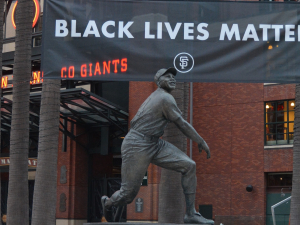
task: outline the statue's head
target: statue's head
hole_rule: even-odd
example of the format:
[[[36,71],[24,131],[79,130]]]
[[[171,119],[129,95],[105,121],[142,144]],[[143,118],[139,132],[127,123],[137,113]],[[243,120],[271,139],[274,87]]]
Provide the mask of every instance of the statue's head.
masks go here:
[[[162,88],[169,92],[175,89],[176,85],[176,82],[175,77],[177,72],[175,68],[169,67],[171,68],[165,69],[165,68],[158,70],[154,78],[154,80],[158,87]]]

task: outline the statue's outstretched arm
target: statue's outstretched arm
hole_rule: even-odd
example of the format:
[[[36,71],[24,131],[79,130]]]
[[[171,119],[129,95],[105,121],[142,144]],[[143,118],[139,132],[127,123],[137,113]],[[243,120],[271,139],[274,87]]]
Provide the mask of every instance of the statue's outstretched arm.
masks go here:
[[[175,124],[184,135],[190,139],[198,143],[199,152],[201,153],[203,149],[207,154],[207,158],[210,158],[210,150],[207,144],[204,140],[190,124],[185,120],[181,117],[180,116],[177,120],[173,121]]]

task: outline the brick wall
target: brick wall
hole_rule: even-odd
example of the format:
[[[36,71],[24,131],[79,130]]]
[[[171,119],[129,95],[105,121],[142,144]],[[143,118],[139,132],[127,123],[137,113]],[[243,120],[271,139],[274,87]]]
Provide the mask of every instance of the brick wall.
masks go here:
[[[289,172],[293,171],[293,152],[292,148],[287,148],[285,149],[266,149],[264,152],[264,171],[267,172]]]
[[[193,158],[197,164],[197,174],[198,180],[196,204],[213,204],[213,215],[222,216],[255,216],[259,217],[264,216],[264,200],[265,192],[264,171],[263,162],[264,158],[263,145],[263,131],[264,127],[263,116],[263,94],[264,92],[262,84],[234,84],[212,83],[195,83],[194,88],[194,127],[207,142],[211,150],[212,157],[209,161],[205,158],[205,154],[197,154],[196,146],[193,147]],[[250,193],[246,192],[246,186],[250,184],[254,186],[254,191]]]
[[[291,99],[295,99],[295,84],[288,84],[284,85],[265,85],[264,88],[264,101],[283,100]]]
[[[61,131],[59,137],[58,158],[58,162],[57,169],[58,173],[57,182],[57,198],[56,219],[87,219],[87,210],[88,188],[88,182],[87,178],[88,170],[88,155],[87,151],[73,141],[68,137],[67,140],[67,151],[62,153],[62,134]],[[64,164],[67,169],[67,182],[62,184],[60,181],[61,173],[61,168]],[[61,194],[66,194],[66,210],[61,212],[60,207],[60,198]],[[74,126],[74,135],[79,134],[83,131],[78,127]],[[80,136],[79,141],[84,143],[87,139],[86,137]],[[68,130],[71,131],[71,124],[72,123],[68,122]]]
[[[153,221],[158,220],[158,184],[156,184],[148,183],[148,186],[143,186],[134,200],[133,203],[129,204],[127,208],[127,219],[130,220],[140,220]],[[143,212],[136,212],[136,208],[135,210],[136,205],[135,203],[137,198],[142,198],[143,200]]]

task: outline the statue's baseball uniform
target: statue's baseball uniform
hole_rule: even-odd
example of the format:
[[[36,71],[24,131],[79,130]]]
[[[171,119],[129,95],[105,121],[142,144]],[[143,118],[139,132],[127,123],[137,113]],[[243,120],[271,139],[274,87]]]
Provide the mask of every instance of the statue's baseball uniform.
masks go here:
[[[163,133],[168,123],[176,120],[181,116],[181,112],[178,108],[175,100],[171,94],[161,88],[159,88],[149,96],[141,106],[131,122],[131,128],[124,140],[121,148],[122,156],[122,180],[121,189],[113,194],[110,199],[113,205],[118,206],[128,204],[133,201],[140,188],[142,180],[150,163],[157,165],[164,168],[174,170],[182,174],[182,181],[183,189],[185,194],[194,194],[196,190],[196,166],[194,161],[189,158],[186,154],[173,145],[159,138],[163,135]]]

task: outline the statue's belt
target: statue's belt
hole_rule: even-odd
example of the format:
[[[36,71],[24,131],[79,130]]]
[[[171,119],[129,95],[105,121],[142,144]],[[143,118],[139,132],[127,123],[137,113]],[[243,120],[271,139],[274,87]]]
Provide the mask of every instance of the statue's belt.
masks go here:
[[[157,136],[149,135],[145,135],[133,129],[130,129],[130,133],[137,137],[147,141],[155,141],[155,142],[161,137]]]

